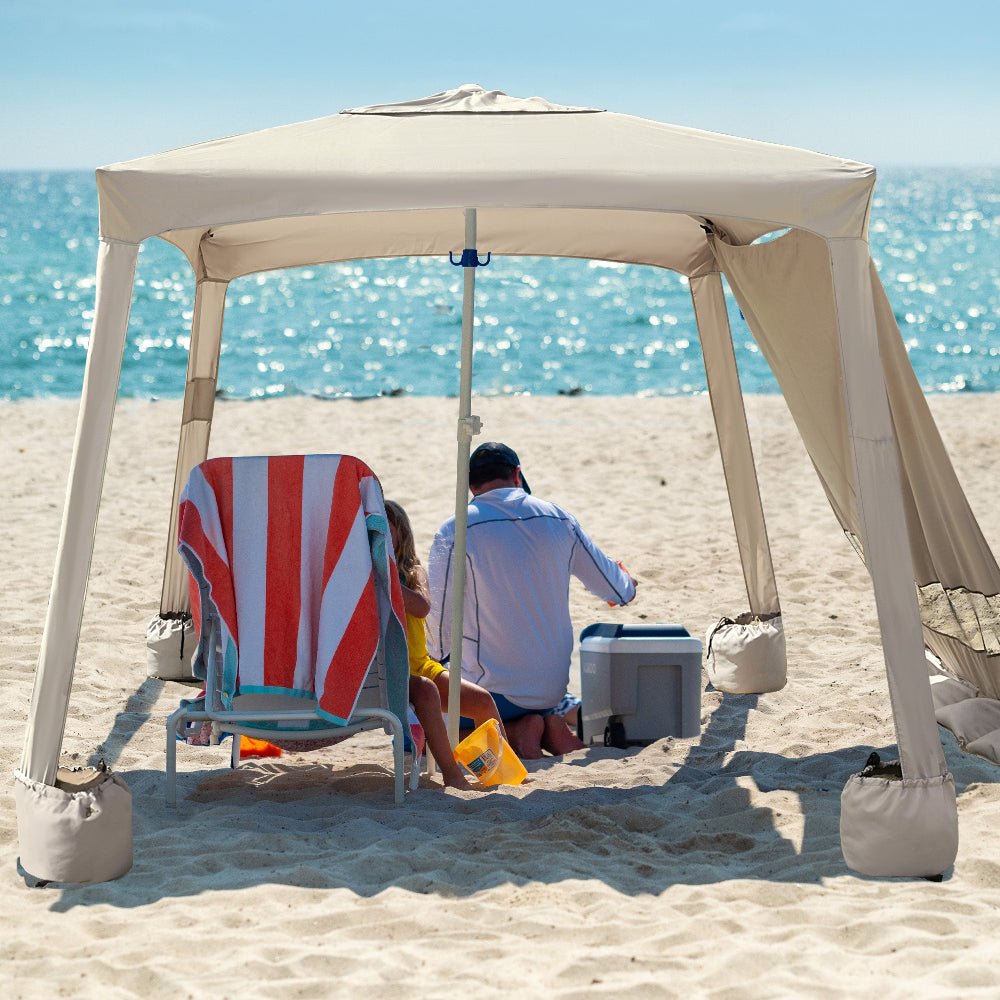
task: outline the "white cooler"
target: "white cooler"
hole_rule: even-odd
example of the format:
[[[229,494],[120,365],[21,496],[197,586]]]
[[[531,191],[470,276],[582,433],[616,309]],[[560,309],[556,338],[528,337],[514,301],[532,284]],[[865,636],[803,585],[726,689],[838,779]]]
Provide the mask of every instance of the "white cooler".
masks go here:
[[[647,744],[668,736],[688,738],[700,735],[702,644],[682,626],[674,624],[626,624],[598,623],[583,629],[580,638],[581,695],[579,735],[586,743],[602,742],[608,746],[623,747],[634,744]]]

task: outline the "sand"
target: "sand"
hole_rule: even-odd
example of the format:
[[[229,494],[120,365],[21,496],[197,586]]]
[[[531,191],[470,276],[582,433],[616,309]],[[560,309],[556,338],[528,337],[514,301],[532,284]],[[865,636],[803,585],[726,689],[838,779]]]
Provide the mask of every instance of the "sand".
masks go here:
[[[394,807],[385,744],[369,734],[327,751],[246,763],[229,773],[224,748],[179,748],[179,808],[163,805],[164,719],[189,688],[145,677],[145,627],[158,605],[180,406],[177,401],[124,402],[117,411],[64,747],[64,762],[108,761],[134,795],[135,867],[116,883],[31,888],[17,869],[17,831],[11,794],[0,805],[0,973],[4,998],[383,997],[931,998],[1000,996],[1000,964],[995,943],[1000,897],[1000,768],[962,753],[948,733],[940,733],[958,790],[961,847],[943,881],[862,878],[846,868],[839,848],[839,792],[873,749],[891,757],[894,740],[876,619],[866,574],[836,523],[780,398],[747,400],[787,631],[789,682],[781,692],[758,696],[724,696],[703,680],[701,735],[622,750],[600,746],[528,764],[531,782],[486,793],[445,790],[427,775],[403,807]],[[486,439],[505,439],[518,450],[534,491],[571,509],[605,551],[624,562],[641,583],[633,605],[613,610],[575,584],[570,603],[576,632],[594,621],[680,622],[699,637],[721,616],[747,610],[708,400],[559,398],[477,399]],[[328,402],[300,399],[218,404],[212,454],[343,450],[363,457],[412,516],[421,554],[454,504],[455,400],[397,399]],[[75,403],[27,402],[1,406],[3,678],[0,754],[8,776],[18,764],[55,551],[76,413]],[[935,397],[931,404],[988,541],[1000,544],[1000,513],[995,496],[1000,398]]]

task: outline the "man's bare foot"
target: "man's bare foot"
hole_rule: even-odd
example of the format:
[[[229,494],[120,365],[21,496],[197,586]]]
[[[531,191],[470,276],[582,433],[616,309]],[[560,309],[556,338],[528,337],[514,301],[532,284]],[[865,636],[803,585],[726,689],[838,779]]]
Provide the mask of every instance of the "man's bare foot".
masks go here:
[[[586,745],[575,734],[571,732],[562,716],[551,714],[544,717],[544,730],[541,741],[542,748],[551,754],[557,756],[578,750],[585,749]]]
[[[539,759],[543,756],[541,742],[545,727],[543,718],[536,714],[528,714],[514,720],[506,721],[505,726],[508,739],[515,752],[521,760],[530,760]]]

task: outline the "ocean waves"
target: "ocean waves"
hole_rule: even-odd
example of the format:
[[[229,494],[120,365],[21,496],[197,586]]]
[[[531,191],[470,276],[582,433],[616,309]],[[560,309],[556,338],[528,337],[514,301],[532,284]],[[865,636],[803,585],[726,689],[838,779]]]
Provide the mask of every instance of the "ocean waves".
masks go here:
[[[349,262],[248,276],[230,283],[219,378],[219,393],[238,398],[298,395],[363,397],[381,394],[452,395],[457,392],[461,329],[462,273],[440,257]],[[581,260],[495,257],[477,276],[474,390],[480,394],[576,394],[673,395],[705,392],[705,378],[688,288],[683,277],[654,268]],[[918,377],[927,392],[1000,390],[1000,170],[900,169],[881,173],[871,221],[871,248]],[[96,194],[91,173],[0,172],[0,398],[75,397],[80,391],[93,311],[97,232]],[[177,249],[153,239],[141,251],[120,386],[124,397],[177,397],[183,390],[194,287],[189,268]],[[778,388],[736,308],[731,305],[730,318],[744,392],[773,394]]]

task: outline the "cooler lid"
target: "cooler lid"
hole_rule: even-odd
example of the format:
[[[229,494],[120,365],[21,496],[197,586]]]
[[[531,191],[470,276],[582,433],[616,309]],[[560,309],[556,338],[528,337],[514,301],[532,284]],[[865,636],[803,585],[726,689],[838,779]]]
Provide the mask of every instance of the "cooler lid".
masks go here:
[[[690,633],[684,626],[677,624],[651,623],[647,624],[615,623],[595,623],[584,628],[580,635],[581,642],[588,637],[613,638],[690,638]]]

